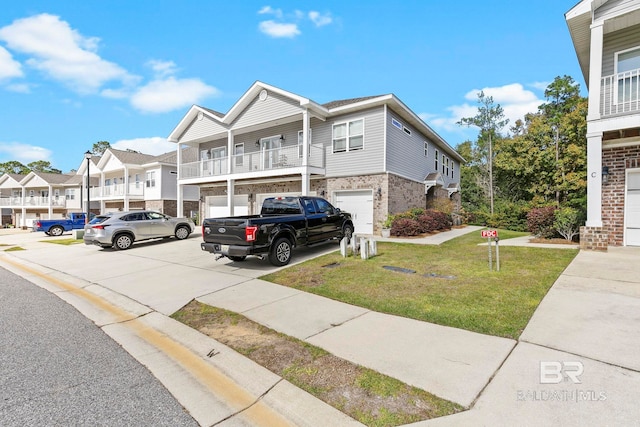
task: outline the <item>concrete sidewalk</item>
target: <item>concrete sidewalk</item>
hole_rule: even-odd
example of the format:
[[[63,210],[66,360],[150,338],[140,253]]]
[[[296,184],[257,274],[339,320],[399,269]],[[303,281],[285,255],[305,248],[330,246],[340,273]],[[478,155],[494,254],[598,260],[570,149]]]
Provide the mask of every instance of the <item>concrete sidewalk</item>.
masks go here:
[[[640,397],[640,378],[638,365],[640,320],[637,316],[640,298],[640,252],[626,249],[612,250],[608,253],[580,253],[548,293],[518,342],[375,312],[256,279],[276,269],[264,261],[253,259],[240,263],[213,260],[212,256],[199,250],[196,237],[187,240],[144,244],[123,252],[107,251],[81,245],[51,251],[51,245],[31,239],[23,244],[26,250],[3,255],[38,269],[54,279],[74,283],[120,306],[129,307],[151,327],[185,346],[204,361],[210,349],[227,348],[194,331],[187,332],[166,316],[193,299],[240,313],[264,325],[319,346],[338,356],[386,374],[472,409],[463,413],[418,424],[423,425],[549,425],[621,424],[640,419],[640,411],[635,403]],[[347,425],[352,420],[317,402],[291,385],[287,385],[288,400],[300,402],[286,419],[297,425]],[[558,384],[541,384],[541,362],[582,364],[581,383],[563,381]],[[265,389],[256,389],[251,379],[233,371],[239,362],[231,355],[216,359],[222,364],[216,367],[256,395]],[[468,227],[427,237],[421,244],[434,244],[481,227]],[[295,260],[299,261],[338,249],[333,245],[297,251]],[[135,335],[114,325],[111,333],[125,342],[137,342]],[[275,391],[284,387],[278,379],[267,379],[261,384],[271,384]],[[278,393],[269,394],[267,400],[278,409]],[[316,411],[320,417],[303,421],[305,411]],[[14,237],[0,235],[0,243]],[[193,403],[195,412],[203,410]]]

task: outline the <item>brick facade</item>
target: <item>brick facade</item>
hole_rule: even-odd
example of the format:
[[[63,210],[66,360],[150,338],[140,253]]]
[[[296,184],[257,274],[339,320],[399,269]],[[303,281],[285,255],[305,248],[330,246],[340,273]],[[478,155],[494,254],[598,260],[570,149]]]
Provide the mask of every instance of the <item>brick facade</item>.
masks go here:
[[[607,251],[608,245],[608,234],[605,228],[601,227],[590,227],[584,226],[580,228],[580,249],[584,250]]]
[[[379,234],[381,230],[381,225],[388,215],[403,212],[413,208],[425,208],[427,202],[424,183],[416,182],[391,174],[377,174],[310,180],[310,191],[329,200],[336,192],[354,190],[372,190],[374,194],[373,201],[373,220],[374,234]],[[302,192],[301,181],[285,181],[272,183],[236,184],[235,189],[235,195],[249,194],[249,214],[259,214],[256,195],[261,194]],[[221,187],[201,187],[200,192],[203,201],[209,196],[225,196],[227,186]],[[448,193],[446,189],[440,188],[434,193],[434,197],[448,198]],[[206,203],[201,203],[200,217],[206,217]],[[455,193],[451,198],[457,207],[459,205],[459,193]],[[380,188],[381,197],[376,196],[378,188]]]
[[[640,145],[611,148],[603,148],[602,153],[602,163],[603,167],[608,167],[609,172],[608,177],[608,182],[602,184],[602,217],[603,227],[606,231],[608,244],[614,246],[621,246],[624,242],[625,187],[626,173],[627,169],[634,169],[640,167]]]

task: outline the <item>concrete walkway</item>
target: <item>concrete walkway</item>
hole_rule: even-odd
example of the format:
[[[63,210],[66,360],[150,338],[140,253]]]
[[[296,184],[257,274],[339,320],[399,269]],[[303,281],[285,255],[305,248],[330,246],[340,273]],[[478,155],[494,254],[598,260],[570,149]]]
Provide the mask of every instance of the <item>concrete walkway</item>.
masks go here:
[[[389,375],[472,409],[457,415],[419,423],[425,425],[545,425],[626,424],[626,420],[640,420],[640,411],[635,403],[640,398],[639,353],[640,264],[634,261],[640,253],[625,249],[601,253],[581,253],[551,289],[518,342],[375,312],[256,279],[276,269],[266,262],[255,259],[236,264],[227,260],[215,262],[212,256],[199,250],[196,236],[188,240],[142,244],[124,252],[106,251],[82,245],[52,249],[50,244],[31,239],[21,244],[27,250],[3,254],[0,260],[14,259],[49,276],[102,296],[117,305],[128,307],[145,322],[188,348],[205,361],[210,350],[224,348],[225,358],[215,358],[216,367],[254,394],[267,393],[265,401],[279,408],[277,394],[265,391],[284,387],[280,379],[267,377],[257,389],[252,377],[233,371],[240,362],[232,351],[194,331],[187,332],[167,317],[192,299],[240,313],[264,325],[319,346],[339,356]],[[305,398],[288,400],[300,403],[284,417],[297,425],[347,425],[348,421],[291,385],[287,385],[287,393]],[[541,383],[541,362],[552,362],[549,369],[565,362],[562,373],[581,365],[580,383],[567,382],[567,374],[559,384]],[[466,232],[475,232],[481,228],[469,227],[426,237],[420,244],[436,244]],[[332,244],[322,247],[297,251],[295,260],[299,261],[338,249]],[[201,423],[209,423],[213,419],[196,403],[189,403],[196,411],[203,411]],[[131,332],[121,332],[117,325],[107,330],[126,341]],[[319,417],[305,420],[305,413],[313,410],[307,405],[312,405]],[[0,236],[0,244],[9,240],[14,236]],[[73,293],[62,293],[71,300]],[[221,409],[219,417],[229,412]]]

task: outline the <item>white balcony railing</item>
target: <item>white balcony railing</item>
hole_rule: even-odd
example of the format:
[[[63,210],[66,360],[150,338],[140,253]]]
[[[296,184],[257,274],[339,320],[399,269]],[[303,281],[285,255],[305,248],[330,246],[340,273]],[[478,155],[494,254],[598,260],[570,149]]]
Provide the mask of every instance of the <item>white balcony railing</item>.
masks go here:
[[[137,182],[133,183],[129,183],[128,190],[126,184],[118,184],[91,188],[90,195],[93,199],[102,198],[115,198],[129,196],[137,196],[141,197],[144,196],[144,182]]]
[[[19,207],[23,206],[28,207],[49,207],[50,203],[52,207],[66,207],[66,201],[64,197],[54,197],[50,199],[50,197],[28,196],[23,199],[22,197],[0,197],[0,206],[5,207]]]
[[[640,69],[637,69],[609,76],[603,77],[601,81],[601,115],[606,116],[619,114],[632,113],[640,111]]]
[[[298,145],[294,146],[277,148],[239,155],[233,155],[231,159],[231,174],[244,174],[262,171],[274,171],[283,169],[301,167],[303,163],[302,160],[302,148]],[[180,179],[198,178],[228,175],[228,157],[197,161],[180,165]],[[324,153],[322,145],[311,145],[309,152],[309,158],[308,165],[320,168],[324,168]]]

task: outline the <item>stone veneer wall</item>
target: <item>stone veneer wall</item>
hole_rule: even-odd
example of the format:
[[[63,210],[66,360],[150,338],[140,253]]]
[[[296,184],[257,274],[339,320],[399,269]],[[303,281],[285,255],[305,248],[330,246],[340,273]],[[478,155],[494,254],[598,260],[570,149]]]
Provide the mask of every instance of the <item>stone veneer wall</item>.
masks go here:
[[[389,201],[388,199],[390,195],[388,181],[388,174],[377,174],[375,175],[364,175],[347,177],[333,178],[327,179],[327,199],[334,193],[339,191],[360,190],[373,190],[374,195],[373,200],[373,230],[374,234],[378,234],[381,229],[381,224],[386,218],[388,211]],[[381,188],[381,196],[379,199],[376,194],[378,188]]]
[[[602,215],[603,227],[606,232],[609,245],[615,246],[619,246],[623,245],[624,239],[624,215],[626,170],[640,167],[640,146],[636,145],[634,146],[611,148],[603,148],[602,155],[602,165],[609,168],[608,182],[602,184]]]

